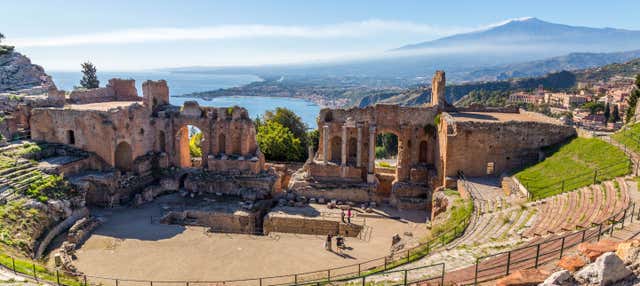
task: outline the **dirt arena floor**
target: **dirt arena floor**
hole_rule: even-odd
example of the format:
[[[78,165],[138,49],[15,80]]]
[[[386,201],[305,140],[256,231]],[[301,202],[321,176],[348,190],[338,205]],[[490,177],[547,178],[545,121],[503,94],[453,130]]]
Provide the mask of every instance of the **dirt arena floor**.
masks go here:
[[[264,277],[314,271],[355,264],[389,254],[392,235],[412,232],[415,241],[426,235],[426,212],[409,211],[399,212],[384,208],[375,211],[390,217],[366,217],[366,224],[371,227],[371,238],[367,241],[356,238],[346,238],[346,245],[351,248],[342,255],[324,250],[323,244],[325,237],[321,236],[276,233],[268,236],[256,236],[236,234],[218,234],[207,233],[204,227],[169,225],[161,224],[151,218],[162,213],[162,203],[172,198],[162,197],[153,202],[137,208],[93,209],[92,213],[105,217],[108,221],[98,228],[77,252],[77,259],[73,263],[79,270],[90,276],[117,277],[121,279],[213,281]],[[91,280],[108,285],[116,285],[113,281],[98,279]],[[119,286],[136,284],[120,281]]]

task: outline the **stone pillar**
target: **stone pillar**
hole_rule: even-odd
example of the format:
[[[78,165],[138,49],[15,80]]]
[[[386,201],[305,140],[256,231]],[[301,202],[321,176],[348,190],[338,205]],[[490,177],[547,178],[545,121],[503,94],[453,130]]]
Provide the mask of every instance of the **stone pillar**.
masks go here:
[[[356,161],[356,167],[361,167],[361,162],[362,140],[362,123],[358,123],[357,126],[357,142]]]
[[[374,175],[375,167],[375,154],[376,132],[376,126],[372,124],[369,128],[369,150],[368,167],[367,182],[369,183],[373,183],[375,179],[375,173]]]
[[[328,125],[324,125],[323,128],[322,148],[323,154],[323,162],[325,165],[328,164],[328,152],[327,152],[329,141],[329,127]]]
[[[408,159],[410,152],[409,146],[410,134],[410,128],[402,125],[400,134],[398,137],[398,153],[397,158],[396,177],[398,182],[407,181],[409,177],[409,167],[410,163]]]
[[[341,164],[342,166],[346,166],[347,164],[347,140],[348,142],[347,133],[347,126],[342,125],[342,132],[341,158]]]

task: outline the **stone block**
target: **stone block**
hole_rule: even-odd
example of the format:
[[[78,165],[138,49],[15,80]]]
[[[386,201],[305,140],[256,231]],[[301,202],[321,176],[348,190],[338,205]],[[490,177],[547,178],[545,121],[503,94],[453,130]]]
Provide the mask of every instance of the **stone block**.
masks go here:
[[[516,286],[533,285],[537,285],[545,281],[545,280],[549,275],[548,273],[539,269],[530,269],[526,270],[518,270],[507,276],[497,280],[495,286]]]
[[[574,272],[580,269],[586,265],[586,261],[581,257],[576,255],[571,255],[573,256],[565,256],[557,262],[557,266],[571,272]]]
[[[604,239],[594,243],[585,242],[578,245],[578,250],[583,256],[587,258],[592,262],[596,260],[599,256],[606,252],[615,252],[619,243],[608,239]]]

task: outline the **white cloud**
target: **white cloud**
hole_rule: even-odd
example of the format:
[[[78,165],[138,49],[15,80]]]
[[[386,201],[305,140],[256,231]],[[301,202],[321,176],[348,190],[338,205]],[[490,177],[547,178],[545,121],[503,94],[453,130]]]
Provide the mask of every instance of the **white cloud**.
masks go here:
[[[402,33],[435,37],[479,30],[498,25],[494,24],[480,27],[440,27],[427,24],[403,21],[390,21],[373,19],[359,22],[348,22],[336,24],[316,26],[302,25],[263,25],[259,24],[245,25],[221,25],[205,27],[185,28],[152,28],[130,29],[96,33],[49,37],[14,38],[9,42],[19,47],[37,47],[70,46],[98,44],[122,44],[167,41],[196,40],[216,40],[254,38],[301,38],[314,39],[337,38],[354,38],[393,33]]]

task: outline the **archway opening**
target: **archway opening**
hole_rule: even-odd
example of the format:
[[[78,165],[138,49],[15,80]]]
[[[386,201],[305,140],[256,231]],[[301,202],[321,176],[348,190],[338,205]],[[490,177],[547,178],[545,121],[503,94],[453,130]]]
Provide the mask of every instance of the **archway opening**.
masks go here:
[[[355,138],[350,138],[348,142],[348,163],[355,166],[356,164],[355,165],[357,158],[357,139]]]
[[[76,144],[75,143],[75,135],[73,130],[67,130],[66,134],[67,144],[72,145]]]
[[[166,145],[165,132],[163,131],[159,131],[158,138],[158,147],[160,152],[166,152]]]
[[[192,125],[185,125],[178,131],[178,141],[179,159],[180,167],[186,168],[202,166],[203,155],[204,156],[202,147],[204,140],[204,135],[199,127]]]
[[[420,142],[419,151],[419,162],[424,164],[428,163],[429,159],[428,151],[429,151],[428,145],[427,141],[424,140]]]
[[[115,152],[115,167],[120,170],[125,171],[131,171],[132,167],[132,150],[130,145],[126,142],[122,142],[117,145]]]
[[[225,134],[221,133],[218,137],[218,153],[221,154],[226,154],[226,138]]]
[[[342,145],[342,140],[340,136],[335,136],[330,140],[331,150],[331,156],[330,161],[339,164],[341,163],[341,159],[342,149],[341,151]]]
[[[390,133],[381,133],[376,135],[375,157],[376,155],[376,167],[389,168],[395,169],[397,164],[398,146],[398,138],[396,134]]]
[[[391,194],[393,182],[396,181],[397,175],[398,137],[394,133],[383,132],[376,135],[375,155],[375,174],[379,182],[376,192],[378,195],[386,197]]]

